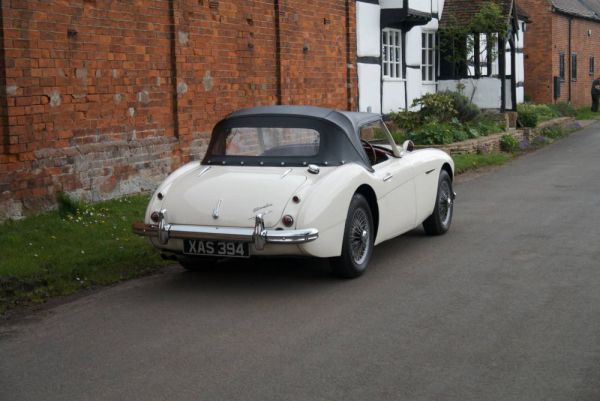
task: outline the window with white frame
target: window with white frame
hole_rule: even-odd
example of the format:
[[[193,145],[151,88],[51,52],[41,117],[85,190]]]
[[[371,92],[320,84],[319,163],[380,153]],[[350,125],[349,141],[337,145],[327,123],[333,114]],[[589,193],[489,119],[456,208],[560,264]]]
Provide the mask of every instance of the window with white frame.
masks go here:
[[[421,65],[422,75],[422,82],[435,82],[435,41],[435,32],[431,31],[423,31],[422,34],[422,61]]]
[[[396,29],[386,28],[382,30],[382,63],[383,77],[387,79],[402,79],[402,31]]]

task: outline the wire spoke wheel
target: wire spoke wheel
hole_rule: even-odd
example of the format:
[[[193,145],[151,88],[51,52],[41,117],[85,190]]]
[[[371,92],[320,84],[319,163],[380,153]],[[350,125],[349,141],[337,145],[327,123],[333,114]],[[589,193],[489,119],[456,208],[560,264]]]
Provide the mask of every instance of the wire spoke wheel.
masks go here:
[[[452,196],[452,192],[449,183],[446,181],[442,181],[439,191],[440,192],[438,200],[438,207],[440,222],[444,227],[448,226],[452,211],[453,203]]]
[[[363,194],[355,193],[350,203],[346,220],[342,245],[341,255],[331,259],[333,271],[336,275],[342,278],[356,278],[363,274],[367,268],[373,252],[374,242],[376,231],[370,206]]]
[[[451,225],[453,213],[455,195],[452,186],[451,178],[447,171],[441,170],[438,182],[438,188],[433,212],[423,223],[423,227],[428,235],[441,235],[447,232]]]
[[[352,257],[355,263],[362,264],[367,256],[367,245],[368,245],[370,236],[368,219],[366,213],[363,209],[356,209],[352,217],[351,240]]]

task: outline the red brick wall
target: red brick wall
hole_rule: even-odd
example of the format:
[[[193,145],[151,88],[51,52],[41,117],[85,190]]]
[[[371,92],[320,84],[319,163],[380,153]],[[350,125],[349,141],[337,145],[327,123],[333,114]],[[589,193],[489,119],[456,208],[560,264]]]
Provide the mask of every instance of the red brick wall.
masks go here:
[[[518,4],[526,10],[533,20],[525,35],[525,94],[537,102],[550,103],[554,102],[553,93],[553,77],[559,75],[559,55],[562,51],[565,55],[565,79],[561,84],[561,97],[556,101],[571,102],[575,107],[591,106],[590,89],[594,77],[589,75],[589,57],[594,55],[596,64],[595,73],[596,77],[600,76],[600,68],[598,64],[600,57],[600,23],[580,18],[573,18],[571,24],[571,52],[577,54],[577,80],[571,80],[571,67],[569,49],[569,17],[564,15],[552,12],[547,0],[522,0]],[[571,90],[569,98],[569,82]]]
[[[550,5],[548,0],[521,0],[518,4],[522,8],[531,16],[532,22],[527,25],[527,30],[524,34],[524,54],[525,74],[524,83],[525,95],[531,97],[535,102],[551,103],[553,94],[552,81],[551,42],[549,39],[552,35],[552,14]]]
[[[56,192],[65,191],[92,201],[152,188],[171,171],[187,160],[201,158],[206,148],[209,132],[216,121],[237,108],[280,103],[321,105],[343,109],[355,108],[356,97],[354,1],[336,0],[248,0],[136,0],[126,1],[86,0],[74,1],[2,0],[1,5],[4,68],[0,68],[0,82],[7,96],[0,98],[0,134],[4,144],[0,158],[0,218],[53,206]]]

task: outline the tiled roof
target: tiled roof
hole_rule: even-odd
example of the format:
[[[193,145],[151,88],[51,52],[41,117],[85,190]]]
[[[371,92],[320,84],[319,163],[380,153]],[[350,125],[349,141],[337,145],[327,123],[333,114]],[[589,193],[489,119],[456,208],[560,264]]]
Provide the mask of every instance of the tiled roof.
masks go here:
[[[511,14],[511,10],[513,5],[513,0],[445,0],[444,9],[440,23],[441,27],[456,21],[456,22],[468,24],[471,20],[479,11],[483,5],[491,1],[499,5],[501,8],[503,15],[508,18]],[[564,2],[569,0],[560,0]]]
[[[552,0],[552,4],[556,10],[569,14],[576,16],[587,18],[596,19],[600,20],[600,0]]]

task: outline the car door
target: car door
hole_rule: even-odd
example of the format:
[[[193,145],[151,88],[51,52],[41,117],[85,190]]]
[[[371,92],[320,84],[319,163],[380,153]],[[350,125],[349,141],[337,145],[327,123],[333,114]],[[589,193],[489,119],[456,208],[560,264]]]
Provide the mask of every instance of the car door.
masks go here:
[[[388,155],[386,160],[373,164],[372,180],[371,184],[378,198],[379,216],[379,225],[376,243],[384,241],[410,230],[416,226],[416,205],[415,176],[411,158]],[[360,129],[362,141],[372,141],[378,139],[377,142],[381,142],[381,138],[374,139],[373,130],[387,130],[381,120],[364,125]],[[369,152],[369,146],[365,151]]]

